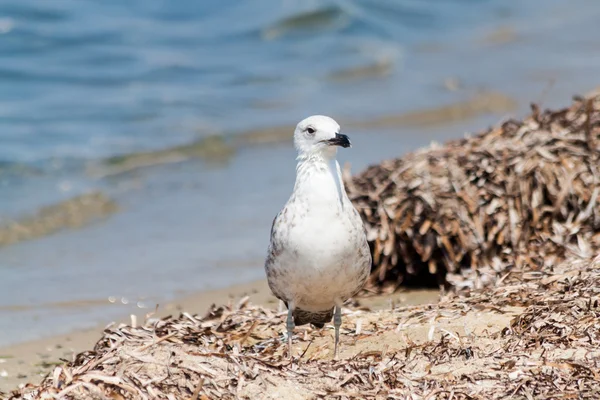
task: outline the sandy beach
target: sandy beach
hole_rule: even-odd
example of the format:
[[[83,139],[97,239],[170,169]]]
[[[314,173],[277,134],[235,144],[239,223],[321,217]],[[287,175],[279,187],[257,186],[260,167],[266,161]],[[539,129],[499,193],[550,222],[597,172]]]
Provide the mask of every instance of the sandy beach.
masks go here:
[[[115,9],[107,2],[86,2],[75,8],[60,2],[42,4],[34,0],[7,0],[0,4],[0,34],[7,45],[5,59],[13,63],[0,72],[0,81],[8,88],[0,93],[3,113],[0,140],[0,346],[91,328],[132,313],[147,313],[155,303],[165,304],[192,294],[260,279],[272,218],[288,198],[294,180],[294,151],[290,138],[295,123],[314,112],[334,116],[355,146],[340,154],[340,163],[356,174],[377,163],[511,119],[526,115],[531,100],[545,107],[559,107],[575,93],[584,93],[597,83],[598,61],[594,50],[595,25],[600,9],[593,0],[579,0],[569,4],[557,0],[507,3],[498,0],[476,4],[450,0],[447,7],[417,6],[419,18],[399,3],[389,7],[384,2],[362,5],[295,2],[287,6],[239,4],[231,9],[216,1],[199,16],[193,4],[183,3],[155,11],[147,1]],[[400,259],[420,250],[418,237],[405,252],[389,256]],[[246,16],[260,8],[264,20],[248,21]],[[449,241],[459,249],[474,245],[469,233],[467,242]],[[380,243],[380,252],[392,245],[392,235]],[[183,45],[165,53],[165,42]],[[242,23],[214,24],[220,17]],[[239,46],[250,50],[241,64]],[[509,60],[520,60],[507,69],[500,68]],[[456,256],[473,254],[452,248]],[[432,267],[423,263],[415,271]],[[205,36],[195,34],[206,26]],[[203,16],[214,22],[204,25]]]
[[[6,0],[0,3],[0,180],[0,398],[13,400],[42,398],[142,400],[155,399],[403,399],[422,400],[600,398],[600,156],[600,97],[597,28],[600,12],[598,0],[577,0],[398,2],[383,1],[261,2],[138,2]],[[364,223],[373,262],[367,287],[344,305],[340,359],[332,360],[333,327],[297,326],[292,363],[286,355],[285,310],[265,284],[264,263],[272,219],[289,197],[297,174],[292,134],[297,121],[314,114],[328,115],[337,121],[353,146],[338,153],[346,191]]]
[[[299,328],[295,342],[295,362],[290,362],[286,355],[286,343],[277,337],[283,330],[285,313],[250,303],[246,297],[228,306],[214,307],[203,316],[184,312],[176,317],[148,320],[141,326],[120,325],[106,329],[92,351],[79,354],[70,364],[53,367],[41,387],[29,384],[21,393],[32,397],[52,395],[74,399],[211,398],[275,399],[368,398],[403,398],[409,394],[421,398],[504,398],[515,395],[519,398],[561,398],[568,396],[595,398],[599,373],[597,341],[600,327],[597,322],[598,306],[599,260],[573,258],[549,271],[534,273],[517,273],[507,279],[507,284],[486,291],[473,291],[469,297],[446,295],[439,304],[395,306],[378,310],[355,302],[345,309],[340,358],[332,361],[332,329]],[[30,398],[14,392],[11,399]]]
[[[347,302],[344,312],[340,358],[333,360],[331,329],[302,326],[296,331],[293,361],[286,353],[285,310],[272,296],[264,280],[223,290],[208,291],[158,307],[157,312],[133,316],[97,329],[2,349],[2,388],[10,400],[50,396],[69,399],[224,398],[311,399],[322,398],[403,398],[410,394],[419,398],[525,398],[596,397],[600,372],[598,345],[600,338],[600,257],[598,165],[597,142],[600,131],[600,94],[592,92],[588,97],[578,97],[565,109],[541,111],[534,105],[530,116],[521,121],[509,121],[471,138],[451,142],[442,147],[432,146],[393,161],[384,162],[355,177],[347,177],[355,204],[367,199],[375,204],[360,207],[379,268],[374,269],[365,293]],[[404,291],[399,284],[418,281],[429,282],[434,277],[443,278],[449,290]],[[422,204],[409,207],[417,211],[389,222],[388,217],[400,213],[372,211],[412,201],[424,202],[429,197],[428,210]],[[406,182],[393,179],[401,173],[417,175],[410,188],[393,188]],[[416,250],[403,254],[410,239]],[[442,160],[452,168],[432,168]],[[407,235],[396,246],[395,234]],[[476,261],[467,267],[461,257]],[[565,168],[574,176],[565,179]],[[423,224],[417,231],[410,224]],[[374,229],[385,227],[384,235]]]
[[[124,315],[121,320],[111,321],[93,328],[14,345],[0,349],[0,391],[9,391],[24,383],[31,382],[38,382],[62,359],[71,360],[75,354],[92,347],[100,337],[102,331],[108,324],[125,322],[131,323],[131,316]],[[155,315],[160,318],[172,314],[177,314],[182,310],[195,310],[201,314],[213,304],[225,304],[236,301],[245,296],[250,296],[253,302],[277,308],[277,301],[270,293],[265,281],[258,281],[252,283],[234,286],[230,288],[204,292],[181,299],[175,302],[159,305]],[[141,313],[136,315],[137,321],[143,321],[146,313]]]
[[[65,334],[0,348],[0,392],[8,392],[26,383],[38,383],[57,365],[62,364],[63,360],[72,360],[75,355],[94,346],[101,336],[103,328],[121,323],[132,323],[131,316],[124,315],[121,320],[108,321],[104,324],[90,329],[75,331]],[[213,305],[233,305],[246,297],[251,303],[269,308],[276,312],[280,303],[271,293],[264,279],[246,284],[236,285],[229,288],[203,292],[180,299],[174,302],[158,305],[157,312],[151,312],[153,317],[163,318],[169,315],[178,315],[181,311],[203,314]],[[392,307],[425,304],[435,304],[439,298],[439,291],[431,289],[400,291],[392,295],[367,297],[361,300],[361,303],[374,309],[383,309]],[[140,313],[134,316],[139,325],[146,319],[146,313]]]

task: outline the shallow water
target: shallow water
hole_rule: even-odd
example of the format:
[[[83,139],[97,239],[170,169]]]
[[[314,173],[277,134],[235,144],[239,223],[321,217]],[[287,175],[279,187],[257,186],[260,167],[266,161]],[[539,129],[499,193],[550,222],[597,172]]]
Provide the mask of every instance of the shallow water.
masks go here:
[[[290,194],[294,173],[294,153],[290,141],[294,124],[310,113],[333,115],[353,141],[353,148],[340,152],[340,161],[350,161],[354,172],[384,158],[393,157],[429,143],[462,136],[467,131],[480,130],[504,118],[524,114],[530,101],[541,101],[546,106],[566,105],[573,94],[584,92],[600,84],[599,3],[595,0],[532,0],[527,2],[447,0],[427,1],[267,1],[241,2],[65,0],[58,1],[4,0],[0,8],[0,223],[33,213],[42,206],[97,189],[117,200],[120,211],[99,223],[0,248],[0,345],[93,325],[98,322],[190,292],[262,278],[262,262],[272,218]],[[198,149],[184,152],[185,163],[174,157],[161,158],[160,151],[197,142],[217,134],[231,149],[216,156],[195,158]],[[117,155],[124,159],[143,151],[159,151],[148,158],[167,164],[107,172],[104,160]],[[445,105],[465,104],[484,93],[498,93],[508,100],[497,106],[452,108]],[[262,128],[281,127],[274,145],[254,144]]]

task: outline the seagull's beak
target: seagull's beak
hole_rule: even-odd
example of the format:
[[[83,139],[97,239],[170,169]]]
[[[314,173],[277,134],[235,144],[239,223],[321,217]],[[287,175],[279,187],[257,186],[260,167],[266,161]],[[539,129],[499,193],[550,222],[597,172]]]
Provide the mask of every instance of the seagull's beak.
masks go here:
[[[340,146],[344,148],[346,148],[351,147],[351,143],[347,135],[336,133],[334,138],[328,140],[324,140],[323,142],[331,146]]]

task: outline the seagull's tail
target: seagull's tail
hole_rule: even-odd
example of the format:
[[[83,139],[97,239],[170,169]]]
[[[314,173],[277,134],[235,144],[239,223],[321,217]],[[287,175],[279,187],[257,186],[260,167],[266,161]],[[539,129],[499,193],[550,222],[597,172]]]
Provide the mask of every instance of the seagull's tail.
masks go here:
[[[299,309],[293,309],[293,316],[295,325],[302,325],[310,323],[311,324],[318,328],[322,328],[325,324],[331,321],[334,313],[334,308],[330,308],[332,309],[319,312],[310,312]]]

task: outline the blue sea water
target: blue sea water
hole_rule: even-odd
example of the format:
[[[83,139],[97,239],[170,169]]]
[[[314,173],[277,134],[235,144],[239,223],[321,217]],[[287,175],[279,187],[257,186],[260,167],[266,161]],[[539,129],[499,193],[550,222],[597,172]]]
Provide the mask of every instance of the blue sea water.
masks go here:
[[[413,0],[409,1],[226,1],[8,0],[0,2],[0,160],[4,162],[44,163],[51,159],[85,159],[182,144],[208,133],[247,130],[253,127],[297,121],[298,117],[319,109],[340,115],[367,115],[422,106],[441,96],[436,79],[440,75],[456,76],[475,86],[485,84],[490,75],[501,74],[496,80],[509,82],[508,77],[525,69],[518,63],[545,69],[560,69],[595,58],[597,68],[598,49],[590,48],[599,29],[593,23],[600,6],[594,1]],[[513,28],[522,41],[535,40],[538,53],[555,46],[551,59],[525,53],[509,58],[496,57],[492,66],[485,59],[473,60],[469,53],[485,53],[472,48],[488,33],[505,26]],[[353,67],[370,65],[387,59],[394,67],[389,77],[342,84],[327,79],[331,74]],[[442,54],[417,54],[416,45],[440,45]],[[580,24],[590,28],[578,27],[578,35],[567,31]]]
[[[294,173],[292,145],[241,149],[230,162],[218,167],[198,160],[142,170],[111,179],[89,176],[85,166],[108,157],[184,145],[211,135],[236,136],[258,129],[284,125],[291,129],[303,117],[316,113],[332,115],[341,123],[425,109],[468,99],[480,91],[499,92],[516,100],[518,107],[513,113],[485,114],[453,125],[346,131],[353,138],[354,148],[339,156],[357,172],[367,165],[429,143],[462,136],[468,130],[481,130],[505,117],[523,115],[530,101],[540,101],[546,106],[567,105],[571,96],[600,85],[600,3],[596,0],[395,0],[303,0],[207,1],[187,0],[1,0],[0,5],[0,222],[35,212],[39,207],[91,190],[102,190],[117,200],[122,210],[103,223],[0,249],[0,345],[96,323],[114,315],[105,306],[53,307],[66,302],[105,300],[110,296],[160,300],[193,291],[262,277],[262,259],[272,218],[290,192]]]

